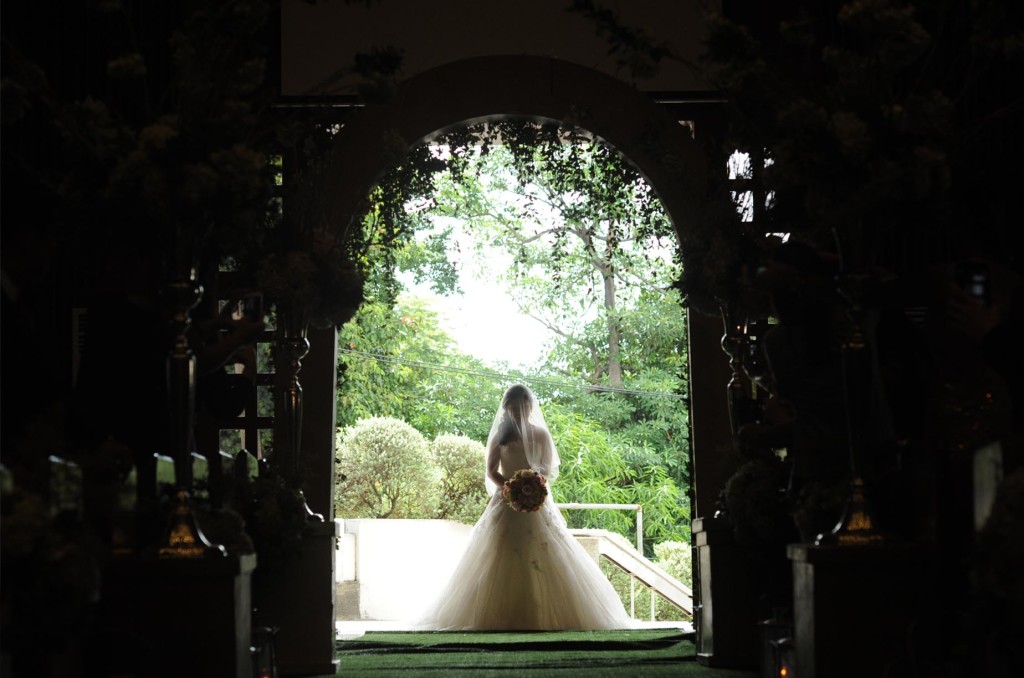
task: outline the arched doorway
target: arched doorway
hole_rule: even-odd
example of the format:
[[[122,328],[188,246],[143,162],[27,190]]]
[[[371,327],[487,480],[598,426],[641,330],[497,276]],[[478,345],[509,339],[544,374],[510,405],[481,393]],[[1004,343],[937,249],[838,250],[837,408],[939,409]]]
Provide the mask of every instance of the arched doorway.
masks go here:
[[[385,104],[369,105],[354,113],[333,140],[325,170],[318,175],[314,193],[322,198],[323,222],[342,230],[355,226],[366,210],[365,198],[387,170],[405,157],[413,145],[452,128],[496,118],[555,120],[581,127],[621,152],[653,187],[669,215],[678,235],[711,212],[707,184],[708,165],[688,129],[644,94],[609,76],[566,62],[531,56],[481,57],[449,64],[423,73],[399,85],[393,98]],[[720,345],[722,327],[720,319],[689,313],[689,329],[691,434],[693,447],[694,517],[707,515],[724,480],[715,455],[731,438],[725,388],[731,371]],[[333,479],[337,349],[334,330],[310,332],[310,351],[302,366],[306,408],[303,425],[304,455],[308,471],[305,490],[310,506],[333,518]],[[334,583],[332,566],[326,571],[309,572],[305,583],[316,588]]]
[[[706,164],[689,131],[646,95],[609,76],[567,62],[533,56],[485,57],[457,62],[428,71],[401,84],[388,104],[368,106],[354,115],[335,138],[328,167],[322,178],[327,221],[342,228],[359,215],[363,197],[387,168],[401,158],[412,145],[446,129],[490,118],[508,117],[559,120],[585,129],[620,151],[654,187],[678,230],[705,214]]]
[[[394,97],[385,104],[370,105],[355,113],[335,138],[317,195],[324,196],[324,220],[338,230],[347,228],[363,215],[365,196],[389,167],[401,160],[413,145],[451,128],[488,119],[507,118],[558,120],[583,128],[618,150],[636,167],[658,194],[679,234],[708,213],[707,163],[689,130],[645,94],[610,76],[567,62],[537,56],[495,56],[460,61],[430,70],[399,84]],[[719,345],[722,328],[719,320],[690,313],[691,406],[694,453],[695,517],[707,513],[721,483],[711,456],[703,457],[701,451],[714,452],[729,433],[724,390],[730,370]],[[321,506],[330,501],[330,486],[307,489],[311,496],[322,496]],[[332,455],[326,455],[323,476],[329,483]]]

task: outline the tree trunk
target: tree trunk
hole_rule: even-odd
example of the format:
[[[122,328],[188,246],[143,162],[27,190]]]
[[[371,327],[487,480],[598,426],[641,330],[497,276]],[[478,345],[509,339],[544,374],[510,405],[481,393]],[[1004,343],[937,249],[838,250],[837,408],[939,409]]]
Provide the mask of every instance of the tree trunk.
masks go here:
[[[607,318],[608,334],[608,367],[609,385],[614,388],[621,388],[623,384],[622,367],[620,357],[620,330],[616,313],[616,283],[612,263],[608,261],[602,270],[604,293],[604,305]]]

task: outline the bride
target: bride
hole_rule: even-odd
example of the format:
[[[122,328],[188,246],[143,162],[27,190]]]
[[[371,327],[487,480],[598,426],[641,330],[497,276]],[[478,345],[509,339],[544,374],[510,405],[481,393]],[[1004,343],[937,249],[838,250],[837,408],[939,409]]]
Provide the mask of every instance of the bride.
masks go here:
[[[536,512],[518,512],[504,501],[501,489],[517,470],[533,469],[552,481],[558,476],[559,458],[534,393],[524,386],[515,385],[506,390],[488,436],[486,478],[491,500],[470,534],[468,545],[451,577],[416,627],[437,630],[471,629],[494,630],[616,629],[637,627],[635,622],[628,616],[619,597],[595,562],[574,539],[549,495]]]

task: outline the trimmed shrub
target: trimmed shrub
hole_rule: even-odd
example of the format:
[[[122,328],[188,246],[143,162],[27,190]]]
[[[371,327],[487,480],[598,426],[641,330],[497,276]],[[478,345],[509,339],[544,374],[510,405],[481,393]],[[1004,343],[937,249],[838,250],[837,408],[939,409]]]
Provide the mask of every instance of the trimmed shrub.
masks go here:
[[[674,541],[666,541],[654,545],[655,562],[670,575],[687,587],[692,587],[692,552],[690,543]]]
[[[450,519],[469,524],[475,523],[482,513],[488,501],[484,480],[486,461],[486,451],[484,445],[466,436],[445,434],[435,438],[430,447],[432,460],[440,471],[440,479],[437,488],[438,497],[434,517],[442,519]]]
[[[337,435],[335,502],[336,512],[340,517],[357,518],[430,518],[434,514],[437,495],[433,488],[438,480],[438,471],[431,458],[428,443],[421,433],[404,421],[386,417],[375,417],[358,421],[355,425],[340,430]]]

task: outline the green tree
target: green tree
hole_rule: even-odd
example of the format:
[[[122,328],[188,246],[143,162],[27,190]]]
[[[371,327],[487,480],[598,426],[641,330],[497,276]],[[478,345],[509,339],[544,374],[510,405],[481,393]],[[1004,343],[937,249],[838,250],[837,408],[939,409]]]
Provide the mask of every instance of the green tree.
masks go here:
[[[690,544],[676,541],[665,541],[654,546],[654,552],[657,564],[669,574],[686,586],[692,586],[693,575],[692,564],[692,549]]]
[[[450,171],[438,177],[434,212],[463,221],[463,230],[471,230],[489,265],[498,260],[494,253],[512,253],[510,268],[490,272],[503,281],[522,310],[548,327],[553,335],[544,372],[595,386],[572,403],[613,433],[621,446],[638,446],[661,456],[672,477],[685,486],[689,481],[689,415],[685,397],[685,376],[688,372],[685,313],[676,283],[682,273],[668,218],[653,192],[632,167],[609,147],[565,127],[503,124],[491,127],[479,127],[443,140],[452,147],[467,143],[466,136],[478,141],[479,153],[463,157],[462,172]],[[614,399],[594,397],[606,389],[610,393],[630,391]]]
[[[680,271],[668,220],[649,186],[610,148],[565,128],[530,125],[469,127],[439,139],[432,152],[415,156],[444,166],[433,175],[434,192],[376,212],[406,224],[399,230],[421,234],[399,249],[380,279],[394,282],[397,268],[413,272],[418,282],[430,281],[437,292],[458,291],[456,262],[466,255],[466,232],[494,281],[504,283],[524,311],[545,323],[556,334],[548,358],[530,377],[570,383],[570,389],[540,386],[538,394],[546,404],[577,415],[551,426],[570,462],[554,493],[566,500],[644,504],[649,541],[688,535],[687,472],[689,424],[682,378],[686,374],[685,317],[674,283]],[[459,355],[426,308],[412,309],[396,284],[382,284],[342,335],[343,373],[339,421],[384,413],[407,420],[429,437],[454,432],[484,441],[495,406],[509,380],[493,377],[482,363]],[[632,515],[614,514],[573,518],[630,535],[636,527]],[[367,345],[377,357],[375,366],[364,365]],[[388,180],[393,200],[401,183]]]
[[[689,540],[689,510],[685,495],[655,454],[644,458],[629,447],[618,445],[599,423],[554,402],[545,405],[545,414],[561,459],[560,475],[552,485],[552,494],[557,502],[641,504],[644,513],[643,533],[646,552],[651,555],[654,543],[669,540]],[[619,533],[633,542],[636,534],[636,515],[630,512],[614,510],[599,511],[573,510],[568,512],[567,519],[571,527],[605,529]]]
[[[685,380],[688,356],[684,339],[686,331],[685,316],[681,313],[676,290],[671,290],[665,295],[642,294],[635,304],[623,313],[623,362],[628,380],[628,388],[622,390],[594,387],[560,395],[560,401],[586,415],[589,419],[600,422],[619,448],[636,450],[633,456],[658,459],[681,488],[689,485],[689,413],[685,397]],[[556,340],[551,352],[569,366],[587,364],[588,356],[567,342]]]
[[[513,263],[503,276],[521,310],[539,321],[584,360],[561,366],[564,372],[585,377],[590,383],[622,388],[625,317],[644,294],[650,299],[665,296],[680,271],[671,243],[671,225],[658,199],[636,171],[611,148],[561,127],[501,125],[474,129],[485,142],[500,138],[502,146],[487,146],[458,173],[447,173],[438,183],[437,212],[463,220],[486,248],[511,253]]]
[[[359,419],[376,416],[389,416],[407,421],[430,439],[444,433],[461,434],[482,442],[486,440],[494,410],[505,385],[480,361],[459,351],[454,340],[440,327],[438,316],[421,300],[403,295],[392,305],[376,298],[364,303],[354,319],[345,325],[339,333],[339,367],[338,422],[341,426],[353,425]]]
[[[431,491],[437,480],[436,468],[431,460],[426,439],[413,427],[397,418],[375,417],[363,420],[338,432],[335,496],[337,513],[345,517],[382,518],[427,518],[433,514],[436,493]]]

